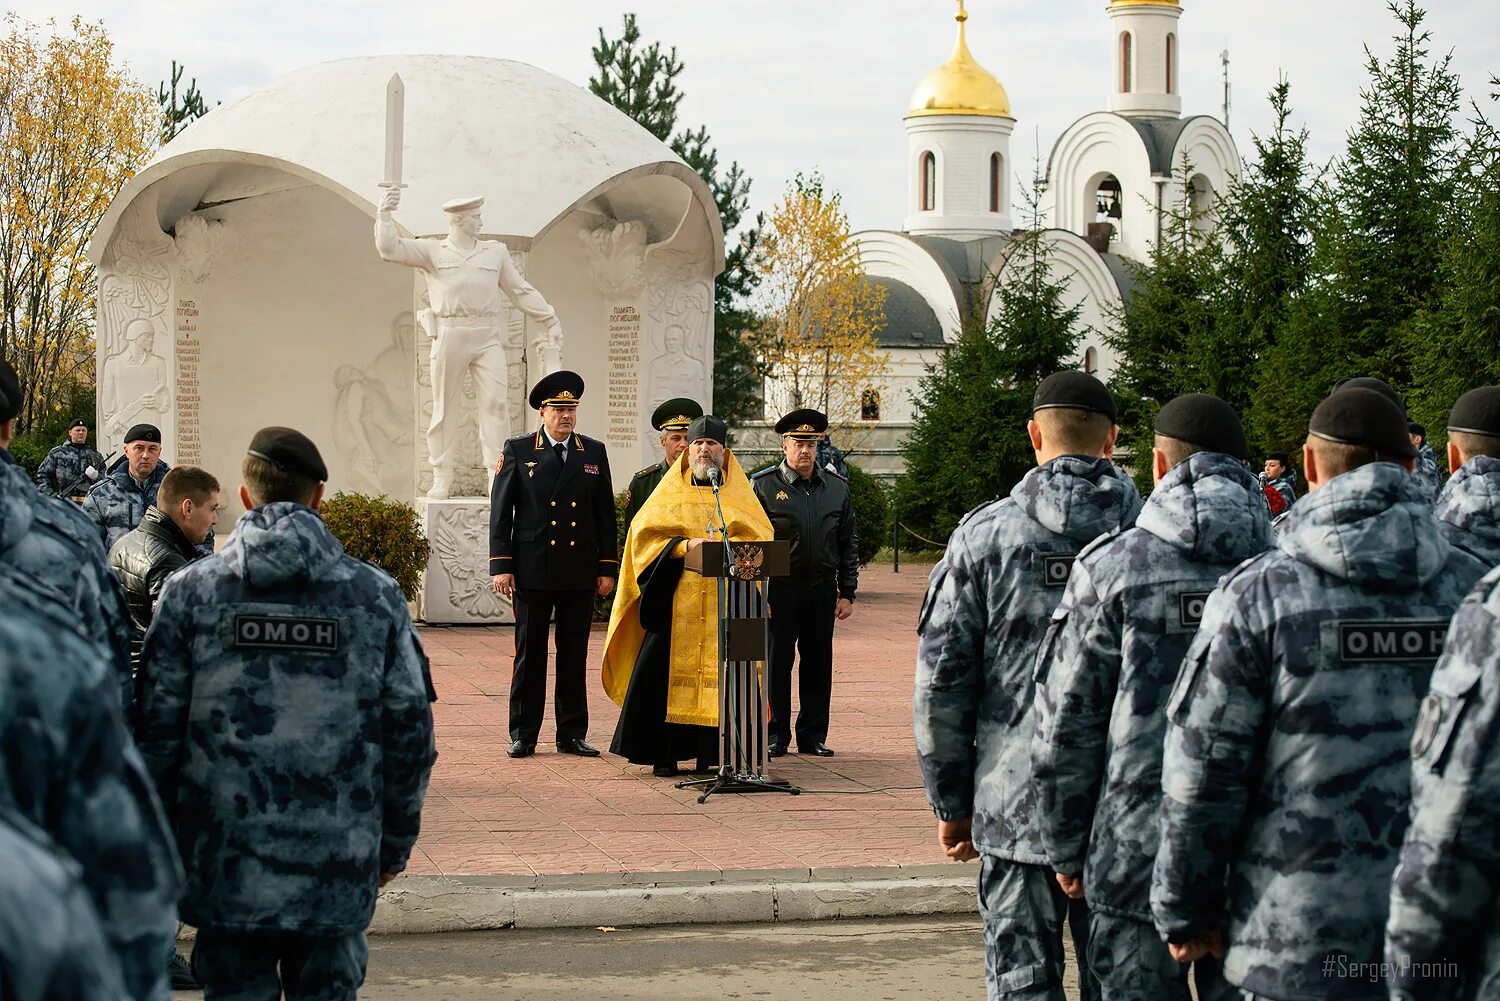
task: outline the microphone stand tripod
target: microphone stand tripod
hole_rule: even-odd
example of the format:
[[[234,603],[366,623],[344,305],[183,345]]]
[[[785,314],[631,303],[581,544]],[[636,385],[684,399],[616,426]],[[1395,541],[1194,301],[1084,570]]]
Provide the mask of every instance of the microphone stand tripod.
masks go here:
[[[720,767],[713,778],[676,783],[678,788],[703,788],[697,801],[701,804],[716,793],[782,792],[797,795],[802,791],[787,780],[770,779],[765,775],[768,760],[767,725],[770,676],[768,619],[761,617],[766,654],[763,685],[757,685],[756,661],[729,662],[731,610],[735,618],[756,619],[757,603],[766,601],[752,582],[734,580],[734,554],[720,495],[720,474],[716,468],[709,473],[719,525],[709,527],[723,534],[723,562],[717,581],[717,599],[720,699]],[[747,732],[752,736],[751,753],[746,753],[745,739]]]

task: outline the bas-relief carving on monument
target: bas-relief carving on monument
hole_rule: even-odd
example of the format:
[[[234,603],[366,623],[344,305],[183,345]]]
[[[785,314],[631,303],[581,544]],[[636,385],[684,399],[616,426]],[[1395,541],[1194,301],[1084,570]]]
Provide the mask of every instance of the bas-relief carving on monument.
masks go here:
[[[102,424],[101,447],[118,445],[124,433],[135,423],[150,422],[171,433],[166,421],[171,401],[168,358],[162,354],[161,346],[170,347],[174,241],[159,229],[155,216],[155,199],[143,197],[134,202],[124,218],[99,269],[100,308],[99,317],[99,404]]]
[[[642,442],[648,449],[656,446],[656,435],[644,417],[661,401],[680,396],[707,402],[709,341],[713,307],[713,283],[703,277],[708,265],[704,254],[675,249],[661,249],[648,253],[647,313],[650,354],[645,373],[642,422]]]
[[[100,383],[100,402],[105,417],[103,426],[110,442],[120,442],[130,427],[138,423],[162,424],[171,402],[166,360],[154,350],[157,333],[153,320],[138,318],[127,322],[122,338],[127,344],[125,350],[107,361]]]
[[[425,533],[431,545],[421,612],[427,622],[453,623],[510,621],[511,606],[494,591],[488,571],[489,541],[489,514],[487,501],[477,499],[419,500],[418,506]]]
[[[410,422],[414,406],[414,381],[415,319],[410,311],[400,313],[391,324],[388,344],[364,368],[348,363],[335,369],[334,445],[345,464],[346,474],[353,490],[405,499],[412,489],[412,466],[408,456],[415,438]]]
[[[216,258],[221,256],[220,247],[225,235],[225,228],[222,222],[208,219],[198,214],[190,214],[178,220],[174,227],[179,272],[184,279],[196,283],[202,283],[209,278]]]

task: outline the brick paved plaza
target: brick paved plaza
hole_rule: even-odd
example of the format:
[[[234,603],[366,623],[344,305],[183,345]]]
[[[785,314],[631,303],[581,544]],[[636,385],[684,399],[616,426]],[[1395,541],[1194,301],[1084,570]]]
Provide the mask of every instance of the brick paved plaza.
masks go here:
[[[430,875],[548,874],[907,865],[941,862],[932,815],[924,802],[911,734],[910,707],[916,620],[929,566],[904,566],[898,575],[887,565],[864,568],[854,616],[836,631],[832,721],[828,740],[838,756],[824,760],[790,755],[773,762],[773,773],[805,789],[803,795],[723,795],[699,806],[694,794],[608,754],[594,760],[560,755],[552,749],[550,705],[536,756],[516,761],[508,758],[507,707],[513,648],[511,627],[428,627],[422,633],[441,700],[434,706],[439,755],[426,805],[422,835],[407,872]],[[618,713],[597,683],[603,629],[594,630],[590,648],[590,743],[606,748]]]

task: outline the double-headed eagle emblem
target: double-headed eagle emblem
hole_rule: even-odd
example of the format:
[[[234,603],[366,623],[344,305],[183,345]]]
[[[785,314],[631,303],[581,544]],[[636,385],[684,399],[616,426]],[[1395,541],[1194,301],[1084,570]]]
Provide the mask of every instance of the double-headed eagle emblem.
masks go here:
[[[757,579],[765,557],[763,548],[754,546],[742,546],[734,549],[734,566],[733,575],[745,580]]]

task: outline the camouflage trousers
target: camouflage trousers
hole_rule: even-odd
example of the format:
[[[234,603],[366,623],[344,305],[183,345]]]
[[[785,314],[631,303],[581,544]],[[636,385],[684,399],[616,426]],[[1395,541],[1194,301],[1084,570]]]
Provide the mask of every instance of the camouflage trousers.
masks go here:
[[[1064,989],[1066,954],[1063,935],[1065,921],[1072,938],[1082,1001],[1099,1001],[1098,985],[1084,963],[1089,915],[1083,901],[1071,901],[1058,886],[1051,868],[982,855],[978,885],[980,910],[984,922],[986,975],[989,1001],[1069,1001]]]
[[[335,937],[272,932],[253,933],[200,928],[192,955],[192,970],[203,987],[205,1001],[278,1001],[284,995],[287,1001],[353,1001],[364,980],[369,950],[364,931]]]
[[[1193,1001],[1189,980],[1190,966],[1175,961],[1153,925],[1147,921],[1095,912],[1090,913],[1087,952],[1088,965],[1099,983],[1103,1001]],[[1223,979],[1220,961],[1206,957],[1191,966],[1198,1001],[1239,1001],[1239,993]]]

